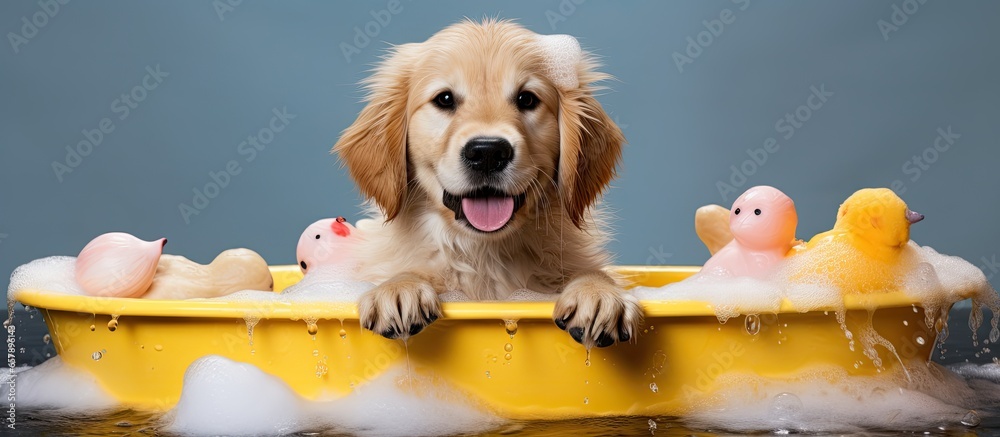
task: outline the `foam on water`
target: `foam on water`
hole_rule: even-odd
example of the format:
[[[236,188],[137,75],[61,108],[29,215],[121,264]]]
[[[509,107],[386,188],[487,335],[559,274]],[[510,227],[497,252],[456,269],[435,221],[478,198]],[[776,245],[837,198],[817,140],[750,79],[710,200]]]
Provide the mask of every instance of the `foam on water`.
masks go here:
[[[48,291],[63,294],[86,295],[75,279],[75,269],[76,257],[55,256],[36,260],[16,268],[11,276],[7,295],[9,300],[15,300],[17,291],[29,289]]]
[[[54,357],[35,367],[21,367],[13,370],[4,367],[0,372],[0,385],[6,389],[13,379],[16,397],[15,402],[18,409],[53,410],[63,413],[94,413],[114,408],[117,404],[115,400],[101,389],[96,379],[91,374],[71,367],[63,363],[59,357]]]
[[[361,295],[375,287],[371,282],[353,280],[353,272],[334,266],[320,266],[311,271],[299,282],[285,289],[281,294],[283,298],[293,301],[357,302]]]
[[[438,386],[415,381],[413,390],[406,384],[401,384],[402,369],[391,370],[371,382],[358,387],[347,397],[330,401],[311,401],[301,398],[281,380],[248,364],[238,363],[219,356],[208,356],[195,361],[185,373],[183,392],[177,405],[165,418],[167,431],[189,435],[274,435],[305,431],[338,431],[358,435],[391,436],[449,435],[482,432],[499,426],[503,421],[478,409],[459,395],[442,389]]]
[[[996,385],[997,369],[989,369],[985,366],[967,366],[994,377],[993,382],[976,376],[966,379],[936,364],[925,365],[914,362],[908,374],[896,371],[868,377],[847,375],[842,368],[823,368],[804,373],[793,381],[780,381],[747,374],[725,374],[718,379],[720,390],[686,416],[684,421],[697,428],[742,432],[786,432],[831,433],[879,430],[906,431],[922,431],[941,427],[958,429],[979,424],[979,416],[973,409],[985,405],[995,405],[1000,399],[1000,385]]]

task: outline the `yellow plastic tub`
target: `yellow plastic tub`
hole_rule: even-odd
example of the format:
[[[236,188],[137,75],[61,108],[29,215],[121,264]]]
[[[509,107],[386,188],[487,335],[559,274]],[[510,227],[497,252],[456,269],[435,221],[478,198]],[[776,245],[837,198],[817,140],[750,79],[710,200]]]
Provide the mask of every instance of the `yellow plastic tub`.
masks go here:
[[[360,329],[354,304],[259,303],[206,301],[167,301],[71,296],[24,289],[18,296],[20,302],[41,309],[57,352],[64,362],[93,374],[107,392],[133,408],[167,410],[179,400],[185,369],[199,357],[212,354],[251,364],[280,378],[306,399],[330,399],[340,397],[396,366],[409,366],[414,375],[458,389],[505,418],[548,419],[602,415],[681,415],[698,399],[714,390],[716,378],[723,373],[744,371],[775,378],[792,377],[797,372],[821,365],[842,366],[850,375],[873,375],[877,369],[858,347],[851,349],[833,311],[799,312],[786,303],[778,314],[760,314],[757,330],[744,315],[720,324],[707,302],[645,301],[646,325],[631,343],[588,352],[552,323],[553,303],[444,303],[444,316],[405,345]],[[867,322],[872,308],[874,329],[892,343],[904,362],[927,362],[937,335],[925,326],[923,310],[900,292],[847,301],[847,327],[858,327]],[[684,279],[697,271],[698,267],[620,267],[616,270],[642,285],[656,286]],[[272,267],[277,291],[302,278],[296,266]],[[901,365],[898,359],[884,349],[878,351],[887,370]],[[251,346],[247,320],[254,323]]]

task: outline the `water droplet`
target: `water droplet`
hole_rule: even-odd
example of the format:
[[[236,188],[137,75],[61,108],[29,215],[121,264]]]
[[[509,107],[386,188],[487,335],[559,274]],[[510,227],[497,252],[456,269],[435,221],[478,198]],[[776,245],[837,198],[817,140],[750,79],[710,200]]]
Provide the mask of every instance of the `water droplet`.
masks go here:
[[[589,358],[585,360],[585,366],[589,367],[591,364],[591,362]]]
[[[980,424],[981,420],[978,414],[975,410],[971,410],[962,418],[961,423],[966,426],[971,427],[975,427]]]
[[[163,346],[161,344],[158,344],[154,345],[154,350],[158,351],[162,351],[163,350]]]
[[[247,330],[248,340],[248,345],[251,349],[251,354],[255,354],[255,350],[253,347],[253,335],[255,326],[259,323],[260,319],[258,315],[251,314],[247,314],[244,318]]]
[[[919,345],[924,345],[926,341],[925,340],[922,336],[917,336],[915,339],[916,343]]]
[[[518,328],[517,321],[515,320],[505,320],[505,329],[508,334],[513,338],[513,337],[517,332]]]
[[[654,382],[655,383],[650,383],[649,386],[650,390],[654,393],[657,393],[658,391],[658,387],[656,383]]]
[[[321,378],[327,374],[328,374],[329,369],[327,365],[327,357],[324,355],[323,359],[319,360],[316,365],[316,377]]]
[[[791,393],[785,392],[777,395],[771,400],[768,414],[772,419],[783,420],[793,420],[797,419],[803,409],[803,405],[799,397]]]
[[[96,330],[96,326],[93,324],[91,324],[90,327],[90,331],[92,331],[92,332]]]
[[[508,354],[505,354],[504,358],[509,361],[510,360],[512,359],[512,355],[510,353],[506,353]]]
[[[656,423],[653,419],[649,419],[648,422],[649,430],[651,434],[651,435],[655,435],[655,432],[657,428],[657,424]]]
[[[309,323],[307,326],[307,331],[310,335],[315,336],[318,332],[318,325],[315,323]]]
[[[649,329],[651,330],[655,330],[655,326],[650,326]]]
[[[109,331],[113,332],[117,330],[118,326],[118,315],[112,315],[112,319],[108,322],[107,327]]]
[[[107,350],[100,350],[102,351],[97,351],[93,353],[91,357],[94,361],[98,361],[102,359],[104,354]]]
[[[319,353],[320,352],[316,349],[314,349],[312,353],[314,357],[318,357]]]
[[[585,397],[583,403],[585,404],[589,404],[589,398],[587,397]]]
[[[760,328],[760,323],[759,316],[755,314],[751,314],[746,316],[745,321],[745,327],[748,334],[753,335],[758,335]]]
[[[347,331],[345,329],[341,329],[339,332],[339,336],[343,339],[345,339],[347,335]]]
[[[506,345],[505,343],[504,350],[507,352],[511,352],[513,349],[513,347],[511,343],[507,343]]]
[[[487,371],[486,370],[485,375],[488,379],[491,379],[491,375],[489,371]]]
[[[908,321],[904,320],[903,323],[904,326],[908,326]]]
[[[44,344],[49,344],[51,341],[51,336],[48,334],[47,334],[43,336],[43,340]]]
[[[915,305],[911,305],[914,313],[918,313],[919,312],[917,307]]]

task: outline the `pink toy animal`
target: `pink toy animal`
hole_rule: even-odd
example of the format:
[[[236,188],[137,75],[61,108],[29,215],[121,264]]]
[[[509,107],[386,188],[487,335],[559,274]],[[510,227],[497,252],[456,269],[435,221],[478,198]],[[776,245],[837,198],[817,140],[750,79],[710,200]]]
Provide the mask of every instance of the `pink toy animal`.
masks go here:
[[[349,223],[342,216],[337,218],[320,220],[307,227],[300,238],[297,248],[297,258],[300,268],[304,274],[326,267],[341,267],[348,270],[354,267],[353,256],[353,247],[359,240],[356,228]]]
[[[796,242],[795,237],[797,222],[797,214],[793,201],[778,189],[768,186],[756,186],[748,190],[735,200],[730,212],[730,228],[734,239],[712,256],[705,264],[702,271],[714,274],[760,278],[767,276],[775,265],[785,257]]]

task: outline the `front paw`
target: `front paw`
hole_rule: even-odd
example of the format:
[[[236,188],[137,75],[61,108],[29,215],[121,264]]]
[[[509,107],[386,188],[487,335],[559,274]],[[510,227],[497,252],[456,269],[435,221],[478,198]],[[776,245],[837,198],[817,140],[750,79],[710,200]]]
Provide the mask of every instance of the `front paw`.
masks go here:
[[[441,311],[437,294],[430,283],[416,279],[401,279],[388,281],[363,295],[359,302],[359,314],[362,327],[390,339],[406,338],[422,331],[425,327],[439,318]]]
[[[603,274],[595,274],[575,279],[568,284],[556,304],[553,318],[559,328],[567,331],[575,341],[589,348],[594,346],[605,347],[632,339],[642,322],[642,309],[635,297],[627,293],[610,278]]]

